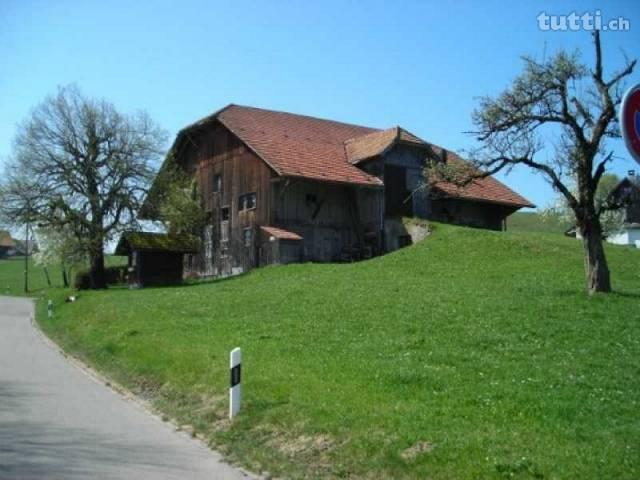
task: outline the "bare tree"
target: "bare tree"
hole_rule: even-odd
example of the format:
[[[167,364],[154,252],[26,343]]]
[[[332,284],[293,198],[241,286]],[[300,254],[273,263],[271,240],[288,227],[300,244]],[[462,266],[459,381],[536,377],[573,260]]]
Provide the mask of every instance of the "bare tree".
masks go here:
[[[623,69],[605,78],[599,31],[593,33],[595,60],[592,69],[581,63],[578,53],[571,54],[561,51],[547,60],[538,61],[530,57],[524,57],[524,70],[502,94],[495,98],[485,97],[481,99],[479,108],[473,112],[474,133],[482,143],[481,147],[471,153],[471,158],[482,171],[478,176],[486,176],[517,165],[524,165],[542,174],[563,197],[575,215],[577,226],[583,238],[587,287],[589,293],[611,291],[610,275],[602,241],[602,231],[596,199],[597,186],[614,154],[606,150],[605,139],[620,137],[616,111],[622,96],[623,79],[632,73],[637,61],[627,61]],[[550,159],[540,159],[544,143],[543,137],[554,134]],[[575,185],[575,193],[571,191],[570,185]]]
[[[38,208],[42,208],[45,204],[42,197],[42,192],[39,185],[35,184],[27,177],[21,174],[11,163],[5,170],[4,181],[0,188],[0,203],[2,207],[0,211],[0,223],[17,229],[24,228],[25,232],[24,285],[24,292],[29,292],[29,257],[31,253],[29,250],[32,243],[30,239],[37,216]]]
[[[32,111],[31,115],[19,128],[15,141],[14,155],[9,168],[17,174],[9,177],[3,187],[3,191],[15,191],[18,187],[15,178],[27,183],[21,187],[37,193],[37,202],[31,206],[35,220],[42,229],[68,228],[87,248],[90,261],[90,276],[92,289],[106,287],[104,272],[104,246],[114,235],[136,223],[136,215],[145,194],[166,141],[166,134],[143,112],[132,115],[123,115],[110,103],[85,97],[76,86],[59,88],[56,95],[48,97]]]

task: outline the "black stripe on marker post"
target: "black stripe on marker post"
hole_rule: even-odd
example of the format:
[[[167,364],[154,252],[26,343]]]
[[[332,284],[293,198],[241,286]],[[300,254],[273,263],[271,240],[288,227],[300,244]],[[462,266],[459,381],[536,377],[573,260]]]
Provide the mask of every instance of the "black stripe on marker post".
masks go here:
[[[230,386],[233,387],[240,384],[241,380],[241,364],[239,364],[231,368],[230,373],[231,373],[230,378]]]

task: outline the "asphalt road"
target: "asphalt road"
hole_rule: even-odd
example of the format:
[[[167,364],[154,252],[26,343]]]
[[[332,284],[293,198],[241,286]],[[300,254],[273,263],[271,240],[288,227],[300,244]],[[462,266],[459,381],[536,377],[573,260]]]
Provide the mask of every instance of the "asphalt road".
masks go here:
[[[147,412],[139,405],[121,396],[64,358],[60,352],[44,340],[31,322],[33,304],[27,299],[0,297],[0,479],[40,480],[106,479],[185,479],[247,479],[246,475],[221,461],[219,456],[191,438]]]

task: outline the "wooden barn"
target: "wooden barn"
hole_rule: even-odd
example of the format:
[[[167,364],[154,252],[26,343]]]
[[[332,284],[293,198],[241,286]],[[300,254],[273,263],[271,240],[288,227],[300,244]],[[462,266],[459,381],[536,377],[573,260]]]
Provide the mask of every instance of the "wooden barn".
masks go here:
[[[640,178],[633,170],[629,172],[629,176],[620,181],[616,187],[611,192],[607,200],[610,205],[614,205],[621,209],[623,213],[623,224],[620,230],[610,236],[607,240],[612,243],[624,245],[631,245],[640,248]]]
[[[171,150],[177,164],[197,179],[209,219],[202,238],[202,246],[197,254],[185,258],[186,272],[206,276],[227,276],[267,264],[311,261],[322,262],[345,261],[372,257],[411,243],[411,238],[399,218],[416,217],[498,230],[503,228],[506,217],[520,208],[534,205],[492,177],[478,180],[463,188],[439,181],[430,191],[421,188],[426,158],[436,155],[444,161],[463,161],[454,154],[421,139],[400,127],[382,130],[300,115],[235,105],[230,105],[179,131]]]

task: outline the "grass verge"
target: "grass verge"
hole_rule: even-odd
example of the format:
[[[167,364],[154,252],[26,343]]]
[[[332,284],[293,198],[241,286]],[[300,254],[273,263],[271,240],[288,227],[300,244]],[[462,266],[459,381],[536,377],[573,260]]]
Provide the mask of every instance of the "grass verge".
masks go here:
[[[39,302],[38,319],[45,332],[69,351],[149,400],[160,410],[195,429],[231,459],[251,469],[291,478],[639,478],[640,462],[640,251],[619,247],[607,248],[616,293],[589,297],[584,294],[580,243],[557,235],[491,232],[439,225],[425,242],[363,263],[334,265],[305,264],[263,268],[233,279],[181,287],[132,290],[122,288],[80,293],[77,303],[63,304],[64,290],[49,291],[56,304],[56,317],[47,320],[43,302]],[[243,412],[232,424],[226,419],[229,351],[236,346],[243,347]]]

